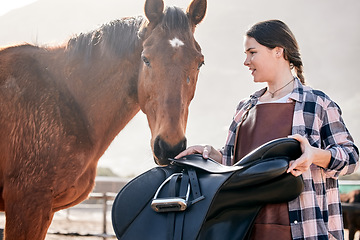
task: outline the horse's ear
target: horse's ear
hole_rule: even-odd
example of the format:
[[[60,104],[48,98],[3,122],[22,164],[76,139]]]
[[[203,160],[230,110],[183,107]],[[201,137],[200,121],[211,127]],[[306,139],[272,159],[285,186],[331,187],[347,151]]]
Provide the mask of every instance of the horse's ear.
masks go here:
[[[146,0],[145,5],[145,14],[150,23],[154,23],[155,24],[159,23],[162,18],[164,9],[164,4],[163,0]]]
[[[206,13],[207,5],[207,0],[193,0],[188,7],[187,12],[187,14],[190,20],[193,25],[193,28],[202,21]]]

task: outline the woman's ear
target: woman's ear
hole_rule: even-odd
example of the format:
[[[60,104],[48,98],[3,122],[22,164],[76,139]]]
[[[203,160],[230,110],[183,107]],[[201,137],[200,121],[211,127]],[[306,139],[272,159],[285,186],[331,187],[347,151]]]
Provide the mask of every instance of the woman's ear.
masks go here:
[[[276,56],[276,57],[280,57],[284,55],[284,48],[280,47],[276,47],[274,48]]]

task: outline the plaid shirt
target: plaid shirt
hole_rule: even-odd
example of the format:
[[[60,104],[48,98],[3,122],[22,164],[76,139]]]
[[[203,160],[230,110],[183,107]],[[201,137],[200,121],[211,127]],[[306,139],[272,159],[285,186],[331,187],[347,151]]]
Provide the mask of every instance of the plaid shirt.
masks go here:
[[[359,152],[341,117],[341,111],[337,104],[321,91],[315,90],[307,86],[303,86],[296,77],[295,83],[295,87],[290,96],[288,101],[295,101],[295,105],[292,128],[292,134],[299,134],[306,137],[311,145],[318,148],[327,149],[331,151],[331,158],[329,166],[325,169],[312,164],[308,170],[302,174],[304,182],[304,190],[299,197],[288,203],[289,209],[289,215],[293,240],[303,239],[307,240],[328,239],[334,239],[339,240],[344,239],[341,205],[339,196],[338,181],[339,176],[353,173],[358,167]],[[221,151],[223,155],[223,164],[228,165],[233,165],[234,144],[237,126],[241,120],[243,114],[250,105],[256,105],[259,97],[266,92],[266,88],[251,95],[249,99],[243,100],[239,103],[236,113],[230,126],[228,136],[225,147]]]

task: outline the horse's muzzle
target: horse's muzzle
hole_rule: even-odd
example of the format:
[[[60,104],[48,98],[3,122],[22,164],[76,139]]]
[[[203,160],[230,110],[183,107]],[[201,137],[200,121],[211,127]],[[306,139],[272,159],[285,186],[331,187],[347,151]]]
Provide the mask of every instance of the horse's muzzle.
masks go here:
[[[157,136],[154,142],[153,150],[154,152],[154,159],[157,165],[168,165],[169,163],[169,158],[173,158],[186,149],[187,143],[187,139],[183,138],[180,142],[173,146],[172,146],[165,141],[159,136]]]

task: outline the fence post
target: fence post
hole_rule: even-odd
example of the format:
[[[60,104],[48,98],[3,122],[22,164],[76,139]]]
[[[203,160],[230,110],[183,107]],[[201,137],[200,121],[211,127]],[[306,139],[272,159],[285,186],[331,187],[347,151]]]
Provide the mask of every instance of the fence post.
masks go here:
[[[103,194],[103,234],[107,234],[106,226],[107,224],[107,218],[106,220],[107,212],[107,194],[105,191]]]

